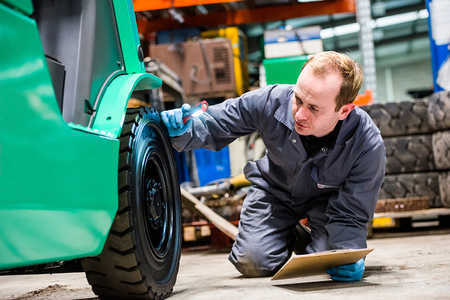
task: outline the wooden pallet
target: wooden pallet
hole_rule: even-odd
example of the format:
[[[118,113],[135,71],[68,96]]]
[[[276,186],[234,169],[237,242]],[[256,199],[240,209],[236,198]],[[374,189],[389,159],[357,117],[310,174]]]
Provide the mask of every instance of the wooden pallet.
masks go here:
[[[429,197],[412,197],[406,198],[386,199],[378,200],[375,211],[375,213],[401,212],[412,211],[424,210],[429,209]]]

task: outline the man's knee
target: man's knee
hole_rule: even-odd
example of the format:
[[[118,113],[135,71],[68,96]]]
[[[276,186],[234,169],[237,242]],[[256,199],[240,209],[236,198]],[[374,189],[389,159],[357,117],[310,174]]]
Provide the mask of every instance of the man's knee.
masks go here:
[[[264,277],[273,276],[278,270],[284,262],[277,259],[271,258],[266,254],[261,252],[256,249],[240,254],[236,254],[233,248],[230,254],[228,259],[236,268],[240,273],[246,277]]]

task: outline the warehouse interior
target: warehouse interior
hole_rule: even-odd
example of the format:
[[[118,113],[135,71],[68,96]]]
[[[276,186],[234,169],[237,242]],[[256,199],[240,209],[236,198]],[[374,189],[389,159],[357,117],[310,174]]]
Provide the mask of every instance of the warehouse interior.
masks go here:
[[[378,116],[386,104],[392,113],[406,114],[408,109],[418,110],[419,102],[442,89],[435,81],[437,74],[433,64],[438,58],[432,56],[436,47],[430,34],[430,16],[426,0],[404,1],[391,0],[354,2],[350,1],[262,1],[210,1],[200,2],[134,1],[138,29],[147,60],[157,61],[177,74],[184,90],[183,100],[194,105],[205,98],[212,104],[270,84],[284,83],[295,84],[304,59],[316,51],[336,51],[348,54],[362,66],[366,77],[356,102],[373,116]],[[229,189],[230,181],[245,185],[237,179],[242,177],[242,171],[247,161],[262,158],[266,149],[256,134],[237,140],[217,153],[201,149],[181,154],[184,174],[180,174],[180,184],[220,215],[237,225],[241,206],[245,195],[245,188],[238,192]],[[437,198],[439,184],[422,184],[413,188],[390,188],[388,185],[410,180],[397,178],[405,173],[409,176],[427,176],[422,169],[415,175],[417,168],[391,169],[386,172],[398,177],[386,179],[386,188],[381,191],[380,199],[415,199],[414,204],[396,203],[396,208],[379,208],[378,213],[384,213],[383,217],[375,218],[375,234],[386,229],[405,230],[404,225],[411,229],[410,223],[418,227],[442,223],[445,217],[439,213],[433,216],[422,217],[389,218],[389,214],[418,208],[397,208],[419,203],[426,203],[424,209],[445,207],[439,200],[426,200],[426,197]],[[199,55],[202,39],[207,43],[220,40],[224,36],[230,38],[234,49],[234,67],[236,88],[194,90],[185,69],[196,63],[200,66],[197,75],[199,79],[208,78],[207,67],[202,68],[207,62]],[[397,126],[401,120],[390,120],[393,124],[386,124],[381,119],[376,122],[385,136],[390,164],[398,163],[396,156],[404,156],[399,148],[406,149],[408,158],[400,164],[420,164],[416,150],[427,156],[433,146],[425,146],[422,141],[432,137],[419,135],[419,131],[409,133],[402,138],[402,133],[383,130],[384,126]],[[185,209],[185,245],[212,242],[212,247],[231,246],[213,225],[212,236],[209,222],[192,211]],[[175,48],[197,44],[196,50],[185,48],[187,57],[196,51],[197,59],[178,59]],[[287,43],[289,33],[299,42]]]
[[[0,112],[0,163],[0,215],[5,221],[0,223],[0,254],[0,299],[225,299],[308,298],[319,299],[382,299],[396,297],[411,299],[446,299],[450,293],[448,256],[450,238],[450,0],[81,0],[77,1],[29,0],[0,0],[0,42],[6,65],[0,68],[0,100],[7,108]],[[243,174],[247,165],[271,156],[258,131],[238,138],[217,152],[208,147],[178,152],[163,114],[189,104],[196,112],[188,118],[196,118],[213,106],[272,85],[295,85],[304,64],[315,54],[330,51],[344,53],[357,62],[364,72],[364,82],[354,102],[361,114],[368,115],[378,129],[385,148],[386,166],[374,213],[367,226],[367,249],[336,249],[304,255],[304,261],[289,245],[290,257],[274,277],[247,278],[230,263],[230,252],[238,237],[242,210],[253,185]],[[364,260],[362,278],[348,283],[333,278],[324,271],[343,265],[352,265]],[[294,222],[311,236],[310,220],[305,218]],[[314,179],[319,189],[340,187],[322,185]],[[26,172],[26,189],[21,183]]]
[[[416,90],[433,90],[430,42],[428,31],[428,13],[425,1],[414,0],[412,1],[371,1],[371,24],[376,61],[377,87],[379,95],[378,102],[385,102],[410,98]],[[354,12],[345,12],[347,3],[343,1],[330,2],[334,7],[326,7],[324,12],[320,13],[320,7],[325,6],[327,1],[298,1],[297,5],[302,17],[276,20],[280,14],[273,16],[260,16],[258,22],[251,20],[236,20],[236,22],[247,23],[237,26],[247,38],[249,68],[252,80],[251,85],[258,79],[257,74],[259,65],[264,57],[261,47],[261,41],[264,31],[274,30],[282,26],[289,26],[294,29],[309,26],[320,26],[320,36],[323,43],[323,50],[333,50],[348,53],[359,62],[362,62],[358,37],[359,26]],[[162,9],[151,11],[140,11],[136,13],[140,29],[148,20],[153,28],[163,28],[167,30],[189,27],[189,21],[196,16],[207,16],[210,9],[210,14],[226,14],[233,16],[233,11],[247,9],[250,16],[259,12],[252,13],[252,9],[271,9],[278,8],[281,15],[287,11],[283,5],[292,5],[292,1],[255,1],[250,4],[244,1],[218,3],[183,7],[177,8],[181,16],[188,18],[185,25],[181,23],[170,22],[168,27],[169,18],[168,9]],[[214,29],[230,26],[208,18],[208,25],[197,27],[201,30]],[[421,64],[414,73],[407,69],[413,64]],[[305,3],[313,5],[308,7],[302,8]],[[134,5],[139,9],[139,2]],[[157,8],[156,1],[153,7]]]

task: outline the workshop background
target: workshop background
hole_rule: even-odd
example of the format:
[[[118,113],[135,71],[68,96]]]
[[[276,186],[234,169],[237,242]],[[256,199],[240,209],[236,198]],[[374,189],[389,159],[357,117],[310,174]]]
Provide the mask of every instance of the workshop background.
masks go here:
[[[395,297],[409,299],[447,299],[450,291],[448,256],[450,245],[450,0],[36,0],[0,0],[0,104],[0,233],[0,299],[76,299],[135,298],[139,293],[140,299],[265,299],[269,298],[356,299],[382,299]],[[364,277],[358,282],[334,282],[327,273],[273,282],[270,277],[244,278],[227,259],[237,234],[241,209],[250,185],[243,175],[244,164],[265,156],[265,147],[258,133],[242,137],[218,152],[201,149],[179,153],[174,150],[160,117],[162,111],[205,102],[212,105],[268,85],[280,83],[295,84],[302,67],[310,55],[330,50],[346,53],[363,66],[365,81],[355,103],[369,114],[381,131],[387,154],[386,176],[382,185],[373,221],[369,224],[367,247],[375,250],[366,256]],[[336,260],[330,267],[345,264]],[[308,219],[299,222],[308,227]]]
[[[445,89],[449,90],[447,61],[450,36],[449,1],[395,0],[342,0],[330,1],[274,0],[235,1],[225,0],[163,0],[155,1],[133,0],[138,29],[145,56],[147,72],[152,72],[163,80],[163,86],[149,95],[135,95],[138,101],[160,105],[160,109],[179,107],[185,102],[195,105],[204,99],[214,104],[269,84],[284,83],[295,84],[301,68],[308,56],[321,51],[333,50],[345,53],[354,58],[364,69],[365,82],[355,103],[368,112],[382,132],[388,156],[386,178],[381,191],[374,220],[369,232],[370,236],[396,231],[411,231],[448,225],[450,185],[449,120],[449,99]],[[195,209],[190,201],[183,202],[183,247],[230,248],[234,230],[218,229],[228,224],[213,224],[197,207],[202,206],[213,211],[225,220],[237,226],[240,210],[249,184],[242,176],[242,170],[247,161],[258,159],[264,155],[264,146],[257,133],[237,140],[218,153],[203,149],[176,154],[180,184],[200,201]]]

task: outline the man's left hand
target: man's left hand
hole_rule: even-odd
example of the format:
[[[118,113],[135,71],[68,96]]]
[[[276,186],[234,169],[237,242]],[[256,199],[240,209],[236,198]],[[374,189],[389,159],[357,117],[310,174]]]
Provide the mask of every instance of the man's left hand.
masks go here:
[[[161,112],[161,118],[164,124],[168,130],[169,136],[172,137],[180,136],[190,129],[192,124],[192,120],[188,120],[185,124],[183,118],[190,109],[190,104],[184,103],[181,108],[174,109]]]
[[[336,281],[357,281],[361,280],[363,274],[365,269],[365,266],[364,259],[360,259],[359,261],[353,264],[342,265],[328,269],[326,271],[330,276],[331,274],[331,278]]]

